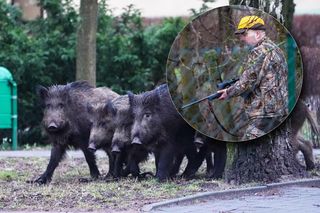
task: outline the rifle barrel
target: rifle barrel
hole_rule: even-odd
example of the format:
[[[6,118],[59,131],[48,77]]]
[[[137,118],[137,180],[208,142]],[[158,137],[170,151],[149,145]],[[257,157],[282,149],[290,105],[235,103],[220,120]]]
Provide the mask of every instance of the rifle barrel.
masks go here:
[[[218,98],[223,94],[221,93],[214,93],[210,95],[200,99],[192,102],[188,104],[182,106],[181,109],[184,109],[201,102],[207,99],[210,101],[211,101]],[[226,88],[230,86],[235,83],[235,82],[239,80],[239,78],[236,78],[222,82],[218,84],[217,85],[218,89],[221,90]]]
[[[184,109],[196,104],[201,102],[207,99],[211,101],[212,100],[218,98],[223,94],[221,93],[215,93],[213,94],[212,94],[203,98],[200,99],[192,102],[188,104],[182,106],[181,109]]]

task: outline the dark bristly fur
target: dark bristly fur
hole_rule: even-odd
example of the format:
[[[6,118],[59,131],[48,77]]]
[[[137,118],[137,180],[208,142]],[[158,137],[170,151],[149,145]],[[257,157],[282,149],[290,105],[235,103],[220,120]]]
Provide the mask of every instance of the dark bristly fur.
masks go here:
[[[85,81],[80,81],[62,85],[55,85],[48,88],[41,86],[37,87],[37,92],[41,100],[43,107],[43,117],[42,122],[43,132],[46,136],[52,145],[50,161],[45,172],[33,182],[44,184],[50,182],[55,169],[63,157],[67,148],[72,147],[82,150],[89,166],[91,176],[96,179],[99,175],[99,171],[97,167],[94,154],[87,149],[91,126],[90,116],[91,116],[87,110],[87,105],[102,102],[117,97],[118,95],[108,88],[95,88],[89,85],[89,83]]]
[[[306,168],[307,170],[311,170],[315,168],[313,153],[313,147],[311,142],[304,140],[300,140],[302,139],[298,137],[298,133],[307,118],[314,132],[318,135],[319,135],[318,124],[317,126],[316,118],[311,117],[310,111],[306,105],[303,101],[299,100],[296,105],[292,113],[291,118],[291,131],[289,135],[291,144],[293,145],[295,155],[297,154],[299,150],[303,153],[304,159],[306,164]]]
[[[116,109],[117,109],[115,121],[116,125],[115,132],[112,141],[112,145],[113,149],[117,148],[120,152],[114,152],[116,156],[116,160],[117,164],[115,166],[115,177],[121,177],[119,176],[127,177],[130,173],[134,177],[140,177],[140,172],[139,163],[146,161],[148,158],[148,151],[140,146],[136,146],[131,144],[131,131],[134,119],[129,103],[128,95],[124,95],[123,102],[120,107],[118,103],[114,103]],[[125,167],[123,170],[123,165]]]
[[[110,164],[109,176],[117,178],[131,174],[134,176],[139,176],[140,172],[138,164],[142,161],[147,160],[148,152],[142,150],[140,155],[135,151],[133,155],[131,150],[135,150],[131,144],[130,133],[131,135],[131,128],[133,121],[132,113],[130,112],[128,96],[124,95],[106,103],[93,107],[94,115],[92,121],[93,125],[90,136],[89,147],[94,148],[101,148],[113,149],[112,155],[114,159],[113,164]]]
[[[222,178],[226,162],[227,154],[226,142],[216,140],[205,136],[197,132],[195,135],[195,140],[194,142],[196,143],[199,150],[198,152],[194,169],[194,173],[198,170],[204,160],[205,159],[206,159],[207,169],[207,178],[212,178],[217,179]],[[214,153],[214,159],[212,159],[212,153]]]
[[[194,131],[181,117],[176,110],[169,95],[167,85],[161,85],[155,89],[138,95],[128,94],[129,98],[130,106],[134,115],[134,122],[131,133],[131,139],[134,141],[141,141],[142,147],[154,153],[156,162],[156,177],[161,181],[166,180],[176,174],[179,170],[180,165],[183,158],[186,155],[188,159],[188,164],[183,174],[184,176],[188,176],[190,172],[196,156],[196,148],[193,142]]]

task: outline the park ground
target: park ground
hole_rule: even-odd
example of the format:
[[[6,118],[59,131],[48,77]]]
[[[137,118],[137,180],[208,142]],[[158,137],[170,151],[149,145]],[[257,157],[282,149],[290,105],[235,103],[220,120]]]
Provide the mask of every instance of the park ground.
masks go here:
[[[182,197],[202,192],[218,191],[243,188],[260,185],[264,183],[251,183],[238,186],[225,183],[223,180],[207,180],[205,177],[205,165],[202,166],[195,179],[190,180],[178,179],[169,182],[161,183],[152,178],[143,180],[139,180],[132,178],[128,178],[117,181],[107,181],[102,179],[94,181],[83,182],[82,180],[89,177],[89,173],[87,165],[83,157],[74,155],[68,155],[60,164],[55,172],[51,183],[43,186],[27,183],[28,181],[36,179],[46,168],[48,161],[48,157],[41,156],[33,155],[35,156],[23,157],[5,157],[0,155],[0,211],[52,211],[75,212],[83,211],[108,212],[137,212],[141,210],[143,206],[153,203],[163,201],[169,199]],[[106,174],[108,169],[107,158],[100,155],[97,162],[102,174]],[[149,161],[142,165],[142,171],[150,171],[154,172],[154,161],[151,156]],[[318,167],[309,173],[309,178],[318,178],[320,175],[320,168]],[[281,181],[298,180],[300,177],[285,176]],[[316,154],[316,159],[317,165],[320,165],[320,156]],[[27,152],[30,154],[38,152]]]

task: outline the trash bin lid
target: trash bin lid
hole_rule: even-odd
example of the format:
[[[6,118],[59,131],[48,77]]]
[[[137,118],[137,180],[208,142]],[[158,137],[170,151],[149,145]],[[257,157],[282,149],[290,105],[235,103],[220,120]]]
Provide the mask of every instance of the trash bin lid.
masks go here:
[[[0,80],[13,80],[12,74],[11,74],[9,70],[4,67],[1,67],[0,65]]]

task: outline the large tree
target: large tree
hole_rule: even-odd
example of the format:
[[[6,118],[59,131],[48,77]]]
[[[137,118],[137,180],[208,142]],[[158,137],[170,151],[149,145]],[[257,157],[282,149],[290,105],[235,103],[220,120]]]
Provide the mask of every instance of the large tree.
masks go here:
[[[96,85],[96,40],[97,24],[98,2],[97,0],[81,0],[80,11],[80,23],[77,34],[77,47],[76,52],[77,50],[76,67],[76,80],[85,80],[89,81],[92,85]]]
[[[228,148],[229,154],[228,159],[228,163],[225,175],[227,181],[239,184],[254,181],[260,181],[269,182],[274,181],[285,175],[294,175],[299,174],[303,170],[299,163],[296,161],[294,153],[294,147],[291,143],[290,134],[290,119],[274,131],[264,137],[248,142],[231,144]],[[293,0],[270,0],[266,1],[254,0],[230,0],[230,4],[240,4],[257,8],[269,13],[290,29],[294,8]]]

